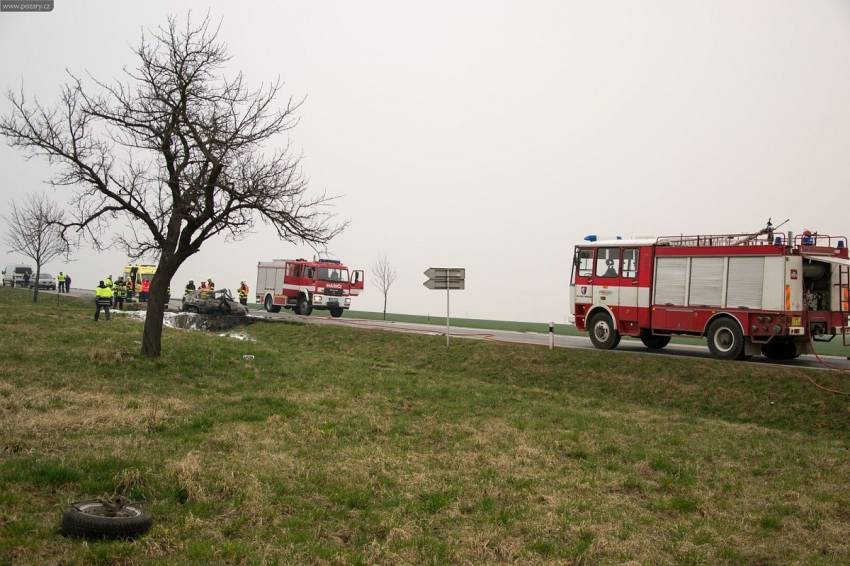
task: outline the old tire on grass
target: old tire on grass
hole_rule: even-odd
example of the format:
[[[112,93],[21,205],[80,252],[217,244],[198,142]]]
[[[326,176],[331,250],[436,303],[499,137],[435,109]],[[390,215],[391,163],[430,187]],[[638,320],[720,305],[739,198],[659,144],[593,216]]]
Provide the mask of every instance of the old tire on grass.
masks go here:
[[[743,333],[737,321],[726,317],[716,319],[709,327],[707,334],[708,345],[711,352],[716,358],[727,360],[742,360],[745,356],[745,346]]]
[[[66,536],[81,538],[98,539],[128,539],[135,538],[144,534],[152,527],[152,516],[138,506],[132,504],[126,505],[114,516],[108,516],[107,507],[98,501],[85,501],[73,504],[64,513],[62,518],[61,531]]]
[[[596,348],[606,350],[614,349],[620,342],[620,334],[614,326],[611,316],[604,312],[600,312],[593,315],[590,320],[588,326],[591,341]]]
[[[646,348],[654,350],[660,350],[667,346],[671,340],[671,336],[655,335],[651,334],[651,332],[642,332],[640,338]]]

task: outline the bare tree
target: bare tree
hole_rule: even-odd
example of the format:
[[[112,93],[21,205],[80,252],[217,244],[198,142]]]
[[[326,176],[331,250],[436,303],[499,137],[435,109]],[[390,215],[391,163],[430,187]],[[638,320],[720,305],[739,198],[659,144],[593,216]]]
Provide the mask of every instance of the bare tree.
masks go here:
[[[4,239],[10,252],[20,254],[32,260],[36,264],[35,278],[33,282],[33,302],[37,302],[39,291],[39,280],[42,266],[63,254],[67,256],[70,250],[68,243],[61,233],[61,226],[64,216],[63,211],[44,194],[35,194],[27,197],[22,205],[11,201],[9,214],[3,217],[8,229]]]
[[[382,294],[384,299],[383,304],[383,319],[386,320],[387,304],[387,300],[390,289],[397,279],[397,273],[395,269],[390,263],[386,256],[380,256],[371,269],[373,275]]]
[[[50,182],[75,187],[71,201],[74,217],[64,227],[93,242],[98,249],[112,243],[123,246],[131,258],[156,257],[159,263],[151,284],[142,344],[142,355],[159,356],[166,291],[178,267],[215,235],[236,239],[252,229],[258,217],[275,228],[280,239],[321,246],[341,231],[346,224],[333,224],[325,206],[330,199],[325,194],[310,197],[300,169],[300,158],[291,154],[289,147],[267,152],[263,145],[297,125],[295,114],[300,104],[289,98],[281,108],[275,104],[281,81],[249,89],[240,72],[228,78],[222,70],[230,58],[217,28],[206,18],[195,24],[189,15],[184,26],[171,17],[166,25],[143,36],[134,52],[139,61],[137,68],[124,70],[124,77],[108,83],[91,78],[95,92],[74,74],[62,90],[60,103],[51,109],[25,99],[24,93],[8,95],[14,109],[0,123],[0,132],[7,137],[11,146],[23,149],[29,156],[44,156],[58,170]]]

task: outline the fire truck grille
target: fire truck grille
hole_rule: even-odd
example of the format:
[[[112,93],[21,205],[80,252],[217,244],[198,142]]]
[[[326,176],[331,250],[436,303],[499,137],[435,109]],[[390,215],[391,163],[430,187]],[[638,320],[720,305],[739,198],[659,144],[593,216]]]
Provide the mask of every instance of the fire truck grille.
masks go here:
[[[332,296],[342,296],[342,293],[343,295],[342,289],[329,288],[325,288],[325,295]]]

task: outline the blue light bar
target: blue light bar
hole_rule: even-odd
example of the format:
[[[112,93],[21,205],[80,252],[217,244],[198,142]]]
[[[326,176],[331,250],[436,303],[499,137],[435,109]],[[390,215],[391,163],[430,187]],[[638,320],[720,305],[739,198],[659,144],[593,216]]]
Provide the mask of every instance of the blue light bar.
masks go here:
[[[597,235],[593,234],[591,235],[589,235],[585,236],[584,240],[589,242],[593,242],[597,241]]]

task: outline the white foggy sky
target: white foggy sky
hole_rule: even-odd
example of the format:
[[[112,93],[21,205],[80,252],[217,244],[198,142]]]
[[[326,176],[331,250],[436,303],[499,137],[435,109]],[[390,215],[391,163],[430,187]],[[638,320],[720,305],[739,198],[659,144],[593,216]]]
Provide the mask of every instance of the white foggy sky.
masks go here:
[[[161,25],[169,14],[183,15],[188,8],[223,19],[222,36],[230,45],[233,69],[241,69],[252,84],[282,77],[285,95],[307,96],[299,125],[289,136],[314,190],[340,195],[334,211],[352,224],[329,248],[351,268],[367,267],[385,253],[401,274],[390,296],[389,311],[428,314],[444,313],[445,294],[424,289],[422,271],[429,266],[466,266],[468,290],[452,294],[453,316],[565,322],[568,312],[568,281],[572,246],[587,233],[623,236],[755,230],[769,217],[792,220],[788,228],[847,233],[850,165],[850,4],[835,0],[684,1],[392,2],[127,2],[58,0],[50,14],[0,14],[0,90],[23,88],[46,103],[55,100],[66,69],[107,79],[135,62],[129,48],[138,42],[142,27]],[[219,286],[234,287],[244,278],[254,290],[256,261],[313,254],[309,249],[281,242],[260,223],[256,231],[239,242],[211,241],[178,272],[173,287],[180,289],[187,279],[212,276]],[[44,187],[49,170],[44,161],[26,161],[3,141],[0,150],[0,214],[12,198]],[[116,274],[127,261],[119,249],[99,254],[84,246],[69,266],[54,262],[48,271],[69,270],[76,286],[91,287],[106,274]],[[367,291],[353,305],[355,309],[380,310],[381,297],[367,276]],[[1,265],[19,260],[0,249]],[[67,193],[57,189],[54,197],[63,202]],[[10,109],[3,98],[0,113]]]

